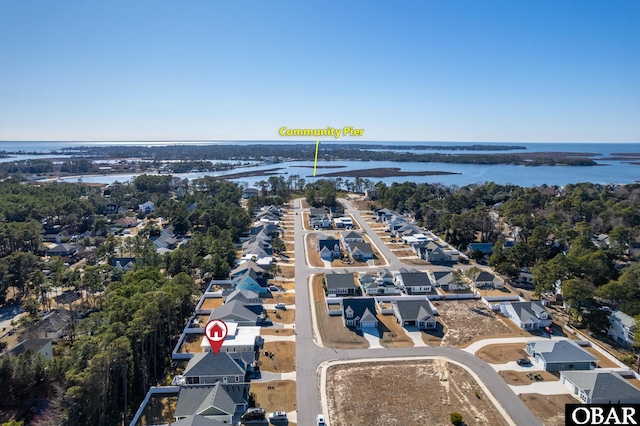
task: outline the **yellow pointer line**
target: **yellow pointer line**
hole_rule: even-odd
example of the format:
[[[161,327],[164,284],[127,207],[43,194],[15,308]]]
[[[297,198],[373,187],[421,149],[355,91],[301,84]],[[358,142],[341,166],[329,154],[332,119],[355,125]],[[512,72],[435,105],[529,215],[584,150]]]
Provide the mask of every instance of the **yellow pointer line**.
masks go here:
[[[318,155],[319,144],[319,140],[316,141],[316,146],[314,162],[313,176],[315,177],[316,175],[316,170]]]

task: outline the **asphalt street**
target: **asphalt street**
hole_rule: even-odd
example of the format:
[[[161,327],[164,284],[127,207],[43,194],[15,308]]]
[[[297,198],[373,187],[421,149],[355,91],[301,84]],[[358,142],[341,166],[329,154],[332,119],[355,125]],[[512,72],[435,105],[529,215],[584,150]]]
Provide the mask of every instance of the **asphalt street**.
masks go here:
[[[514,393],[494,369],[481,359],[465,351],[448,347],[423,347],[401,348],[339,350],[317,346],[314,340],[310,305],[311,301],[308,285],[308,278],[311,274],[326,272],[325,268],[312,268],[307,266],[304,255],[304,235],[314,231],[306,231],[302,224],[301,198],[294,201],[295,211],[299,213],[294,216],[295,273],[296,291],[296,372],[298,425],[314,425],[317,414],[322,412],[320,402],[320,388],[318,367],[325,362],[335,360],[364,360],[382,358],[433,356],[445,357],[465,365],[475,373],[500,403],[516,425],[538,426],[540,422]],[[362,218],[358,211],[346,200],[341,199],[346,211],[352,214],[362,228],[389,262],[389,269],[394,270],[406,267]],[[375,270],[379,267],[360,268],[348,268],[354,271]]]

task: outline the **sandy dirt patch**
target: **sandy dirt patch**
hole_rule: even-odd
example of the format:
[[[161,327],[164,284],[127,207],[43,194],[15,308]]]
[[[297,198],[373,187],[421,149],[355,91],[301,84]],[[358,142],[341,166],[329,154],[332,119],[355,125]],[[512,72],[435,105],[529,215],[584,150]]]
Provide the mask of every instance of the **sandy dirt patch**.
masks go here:
[[[460,412],[466,425],[506,425],[507,423],[471,376],[463,368],[442,360],[430,360],[388,363],[338,365],[329,368],[327,374],[327,394],[330,416],[330,423],[334,426],[369,425],[449,425],[451,412]],[[408,395],[418,395],[408,403]],[[372,395],[378,395],[374,404],[371,400]],[[363,391],[375,389],[375,393]]]
[[[568,404],[579,404],[578,400],[567,394],[555,395],[527,394],[522,394],[518,396],[532,412],[532,413],[538,417],[545,426],[563,426],[565,423],[564,419],[565,405]]]
[[[471,343],[474,338],[477,339],[483,336],[499,336],[503,337],[513,335],[513,333],[500,318],[479,300],[456,300],[452,301],[440,302],[436,306],[440,316],[440,320],[445,324],[447,330],[442,342],[442,346],[458,346]]]
[[[287,305],[291,305],[295,304],[295,294],[291,293],[274,293],[272,298],[270,299],[263,299],[263,302],[267,304],[271,304],[284,303]]]

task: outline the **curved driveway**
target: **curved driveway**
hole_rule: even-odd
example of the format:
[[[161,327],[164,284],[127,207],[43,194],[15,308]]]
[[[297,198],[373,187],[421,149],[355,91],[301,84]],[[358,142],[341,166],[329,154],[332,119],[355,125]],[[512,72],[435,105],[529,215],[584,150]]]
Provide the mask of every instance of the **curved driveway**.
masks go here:
[[[333,360],[363,360],[381,358],[433,356],[445,357],[465,365],[477,375],[491,392],[511,418],[512,424],[533,426],[542,425],[539,421],[509,387],[491,366],[479,358],[467,352],[449,347],[426,347],[336,350],[317,346],[313,339],[313,335],[308,278],[311,274],[324,272],[324,268],[311,268],[306,265],[305,256],[295,255],[296,307],[296,373],[298,424],[303,425],[314,425],[316,415],[321,412],[320,404],[318,367],[325,362]],[[358,211],[346,200],[340,200],[345,206],[346,211],[353,215],[389,262],[389,268],[396,270],[405,266],[382,241],[373,230],[361,217]],[[294,203],[295,209],[299,214],[294,216],[294,244],[297,253],[303,253],[305,249],[303,235],[309,232],[303,229],[299,198]],[[348,268],[355,271],[372,268]]]

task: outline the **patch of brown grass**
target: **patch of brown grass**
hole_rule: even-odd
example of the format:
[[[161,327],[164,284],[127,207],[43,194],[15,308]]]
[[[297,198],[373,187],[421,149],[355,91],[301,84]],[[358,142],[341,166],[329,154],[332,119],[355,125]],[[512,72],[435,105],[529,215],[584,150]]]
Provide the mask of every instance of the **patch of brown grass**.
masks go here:
[[[295,277],[295,266],[291,265],[290,266],[280,265],[280,268],[281,272],[279,275],[289,279]],[[303,253],[299,254],[303,256]]]
[[[260,354],[259,358],[261,370],[276,373],[282,373],[295,371],[295,342],[285,341],[280,341],[276,342],[266,342]],[[264,351],[274,352],[274,357],[272,358],[264,355]]]
[[[289,309],[285,310],[277,309],[275,310],[268,310],[269,319],[274,323],[287,324],[293,324],[295,320],[295,309]]]
[[[378,314],[377,317],[379,321],[379,331],[381,336],[380,343],[383,347],[414,347],[413,340],[407,336],[402,326],[398,324],[393,315],[388,315]]]
[[[254,394],[257,406],[264,408],[266,412],[283,411],[288,412],[295,411],[297,407],[296,400],[296,385],[295,381],[291,381],[287,381],[255,382],[251,383],[250,388],[250,392]],[[274,387],[270,389],[268,387]]]
[[[369,343],[363,336],[359,335],[345,327],[340,316],[329,316],[326,305],[324,292],[322,284],[323,275],[314,275],[312,282],[312,287],[313,301],[315,308],[316,320],[323,344],[326,347],[341,349],[354,349],[369,348]]]
[[[202,348],[200,345],[205,334],[198,333],[193,334],[188,334],[186,335],[182,345],[180,346],[179,351],[181,353],[197,353],[202,352]]]
[[[496,364],[502,364],[510,361],[514,361],[525,356],[526,352],[524,350],[526,346],[525,343],[516,343],[512,344],[498,344],[485,346],[474,355],[489,363]]]
[[[221,306],[223,302],[222,298],[206,298],[203,303],[200,309],[214,309],[217,307]]]
[[[535,382],[535,379],[528,376],[526,372],[519,372],[507,370],[508,371],[500,371],[499,374],[507,384],[519,386],[520,385],[528,385]],[[546,371],[532,371],[532,373],[538,374],[545,381],[558,381],[560,378],[551,373]]]
[[[595,356],[598,358],[599,362],[598,364],[600,368],[619,368],[619,366],[608,358],[603,355],[594,348],[592,347],[583,347],[586,351]]]
[[[266,336],[267,335],[286,336],[290,336],[294,334],[294,329],[284,328],[268,328],[262,327],[261,330],[260,335]]]
[[[290,305],[295,304],[295,294],[291,293],[275,293],[272,299],[265,299],[265,302],[270,301],[267,303],[285,303],[286,305]]]
[[[156,395],[150,397],[148,404],[145,407],[142,415],[138,424],[142,426],[169,423],[175,421],[174,414],[178,398],[178,396],[154,396]]]

